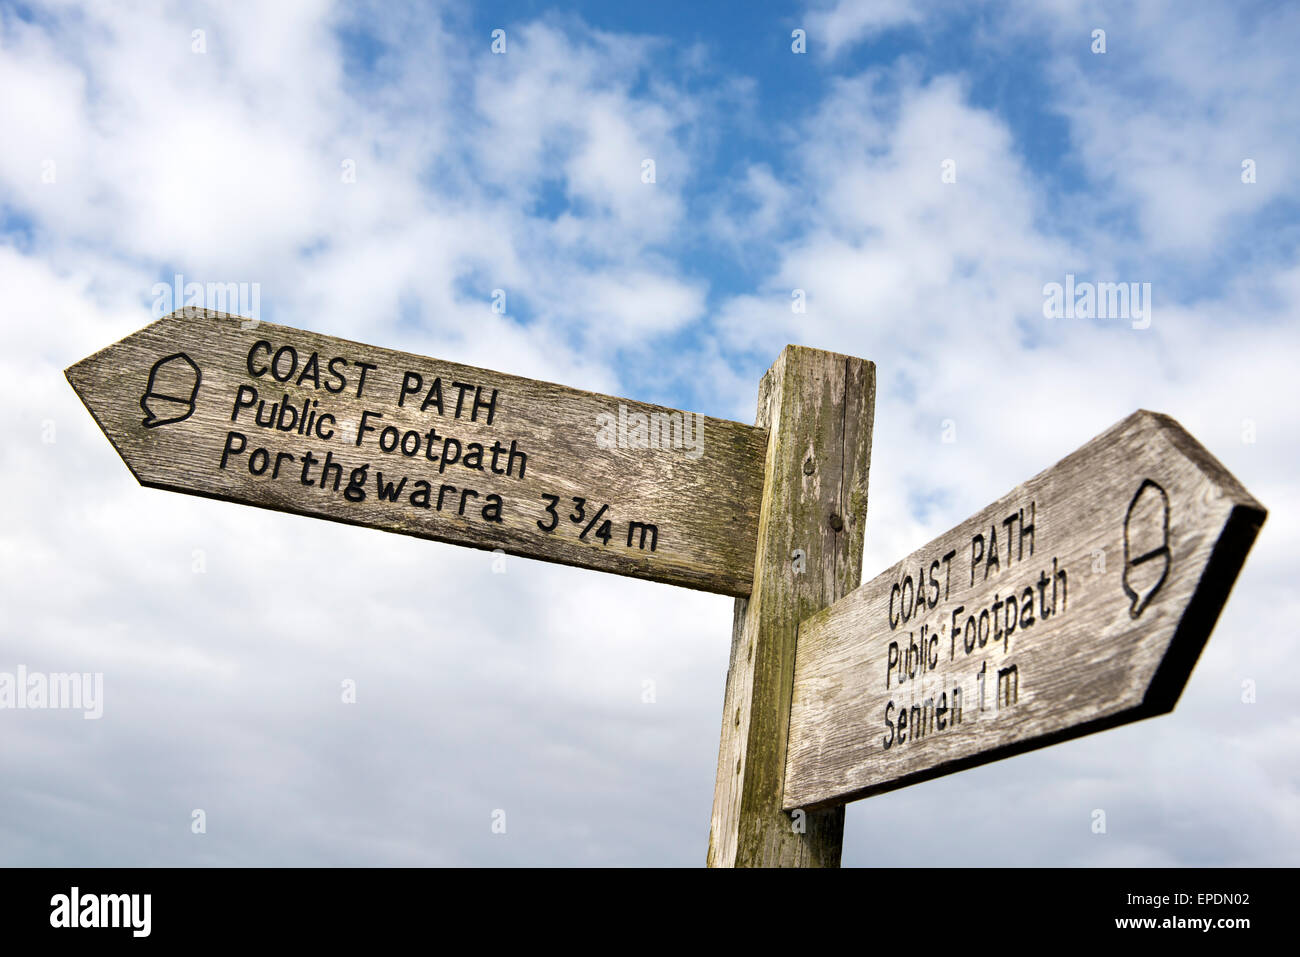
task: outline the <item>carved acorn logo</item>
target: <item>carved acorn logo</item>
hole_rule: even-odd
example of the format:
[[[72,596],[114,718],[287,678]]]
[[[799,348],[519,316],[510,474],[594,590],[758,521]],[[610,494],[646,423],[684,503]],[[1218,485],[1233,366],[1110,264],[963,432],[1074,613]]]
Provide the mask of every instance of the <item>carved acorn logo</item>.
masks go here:
[[[201,380],[201,373],[198,367],[187,354],[180,352],[159,359],[150,370],[146,390],[139,402],[145,414],[144,427],[150,428],[182,421],[194,414],[195,400]]]
[[[1123,588],[1131,603],[1129,611],[1131,618],[1138,618],[1167,579],[1170,568],[1169,526],[1170,510],[1168,495],[1160,485],[1149,479],[1142,482],[1130,503],[1124,522],[1124,551]]]

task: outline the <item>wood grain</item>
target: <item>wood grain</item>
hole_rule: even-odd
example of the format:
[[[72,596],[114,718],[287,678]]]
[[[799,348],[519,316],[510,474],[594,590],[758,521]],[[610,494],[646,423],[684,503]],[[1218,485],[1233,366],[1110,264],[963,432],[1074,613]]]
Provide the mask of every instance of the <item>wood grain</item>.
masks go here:
[[[289,512],[737,596],[751,593],[766,440],[765,429],[654,406],[199,309],[174,313],[66,370],[66,376],[140,484]],[[156,362],[178,352],[189,356],[201,374],[192,414],[182,420],[146,427],[141,402]],[[234,409],[241,385],[256,389],[268,412],[274,402],[335,419],[317,436],[254,425],[257,406]],[[163,391],[185,389],[186,364],[179,360],[163,365],[159,378]],[[319,463],[301,479],[306,454],[343,464],[339,489],[333,471],[321,481]],[[368,463],[363,501],[351,501],[343,494],[353,469]],[[415,455],[379,448],[383,429],[391,425]],[[387,484],[407,479],[396,502],[378,500],[379,472]],[[257,447],[283,469],[251,474]],[[286,350],[271,373],[270,363],[284,346],[296,350],[297,369],[284,383],[275,380],[290,369],[292,356]],[[246,450],[224,456],[233,430],[246,437]],[[488,449],[499,440],[501,452],[473,459],[471,442]],[[434,380],[439,380],[442,405],[425,404]],[[419,480],[430,483],[429,508],[417,494]],[[319,357],[315,374],[300,380],[312,353]],[[460,460],[447,465],[455,449],[442,443],[450,436],[460,445]],[[355,441],[366,409],[373,429]],[[483,511],[490,495],[501,496],[500,511]],[[668,432],[639,428],[638,414]],[[558,496],[554,518],[547,513],[547,495]],[[184,407],[154,398],[155,410]],[[512,440],[523,457],[506,458]],[[608,506],[597,524],[587,528],[602,506]],[[420,389],[402,396],[418,375]],[[443,508],[434,507],[445,483]],[[607,542],[599,537],[608,519]]]
[[[863,360],[790,345],[765,376],[760,387],[758,425],[769,429],[753,594],[736,602],[708,856],[709,866],[839,866],[843,831],[843,808],[794,816],[782,811],[781,800],[796,634],[799,621],[856,586],[861,578],[875,386],[875,366]]]
[[[805,619],[799,628],[783,803],[786,808],[832,806],[1173,709],[1267,512],[1230,473],[1171,418],[1141,410],[822,612]],[[994,533],[999,562],[989,561]]]

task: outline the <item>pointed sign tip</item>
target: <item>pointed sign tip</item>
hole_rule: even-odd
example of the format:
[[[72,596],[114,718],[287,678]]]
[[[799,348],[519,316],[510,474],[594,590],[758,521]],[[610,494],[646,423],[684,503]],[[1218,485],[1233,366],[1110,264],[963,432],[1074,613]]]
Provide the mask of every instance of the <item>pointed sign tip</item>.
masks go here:
[[[1160,431],[1181,454],[1186,458],[1227,497],[1243,508],[1258,513],[1260,525],[1267,515],[1267,510],[1224,465],[1221,461],[1173,417],[1166,414],[1144,410],[1138,410]]]
[[[83,402],[87,402],[88,392],[83,388],[84,380],[82,373],[89,359],[82,359],[63,370],[65,379]]]

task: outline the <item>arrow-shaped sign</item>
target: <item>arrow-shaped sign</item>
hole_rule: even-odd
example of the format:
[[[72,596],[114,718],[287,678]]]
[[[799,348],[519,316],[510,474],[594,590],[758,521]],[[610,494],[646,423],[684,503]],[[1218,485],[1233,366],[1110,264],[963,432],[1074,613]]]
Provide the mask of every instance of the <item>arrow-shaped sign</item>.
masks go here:
[[[798,637],[784,789],[786,809],[823,807],[855,799],[1172,710],[1267,513],[1225,468],[1171,418],[1141,410],[876,578],[800,624]]]
[[[67,378],[141,484],[738,596],[751,592],[767,432],[763,429],[197,309],[177,311],[66,370]]]

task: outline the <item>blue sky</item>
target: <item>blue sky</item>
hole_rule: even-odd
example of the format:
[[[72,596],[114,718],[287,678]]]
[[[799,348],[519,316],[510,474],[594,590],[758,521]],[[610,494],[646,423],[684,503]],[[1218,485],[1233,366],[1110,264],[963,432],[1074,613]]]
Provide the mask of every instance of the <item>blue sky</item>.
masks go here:
[[[750,422],[760,376],[789,341],[865,357],[877,363],[879,385],[864,573],[873,575],[1139,407],[1173,414],[1271,509],[1267,525],[1175,714],[851,805],[845,864],[1295,864],[1300,846],[1296,774],[1300,726],[1290,707],[1300,653],[1287,636],[1298,613],[1296,300],[1300,293],[1299,11],[1287,4],[827,2],[808,4],[342,4],[306,0],[268,5],[0,4],[0,278],[8,295],[0,333],[0,468],[7,481],[0,549],[0,666],[104,672],[108,699],[101,723],[38,714],[0,715],[0,846],[6,863],[701,863],[704,858],[732,607],[725,599],[516,559],[501,576],[476,552],[140,489],[65,384],[62,369],[147,323],[162,281],[257,283],[263,320]],[[1066,279],[1150,283],[1152,323],[1045,317],[1044,287]],[[365,607],[315,607],[274,589],[302,553],[337,558],[313,573],[324,594],[374,587]],[[517,823],[499,840],[486,816],[504,806]],[[351,712],[333,694],[344,677],[363,690]],[[921,837],[896,826],[911,813],[935,822]],[[1088,829],[1098,806],[1113,824],[1104,838]],[[209,833],[190,833],[192,809],[209,811]],[[639,700],[646,677],[661,689],[653,709]],[[1242,681],[1258,681],[1258,703],[1240,702]],[[792,53],[792,30],[806,31],[807,53]],[[491,53],[492,30],[505,30],[506,53]]]

